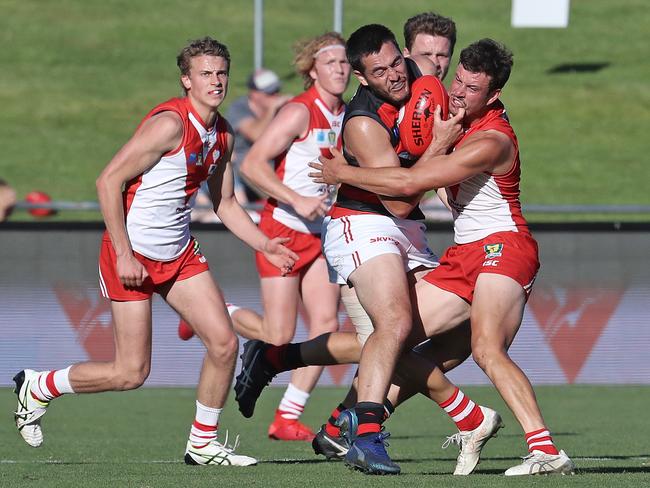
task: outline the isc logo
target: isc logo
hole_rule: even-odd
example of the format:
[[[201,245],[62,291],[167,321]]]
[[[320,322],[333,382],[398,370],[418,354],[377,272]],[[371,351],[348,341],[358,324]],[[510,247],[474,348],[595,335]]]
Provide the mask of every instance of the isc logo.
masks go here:
[[[484,267],[488,266],[497,267],[499,262],[499,260],[486,260],[483,264],[482,266]]]

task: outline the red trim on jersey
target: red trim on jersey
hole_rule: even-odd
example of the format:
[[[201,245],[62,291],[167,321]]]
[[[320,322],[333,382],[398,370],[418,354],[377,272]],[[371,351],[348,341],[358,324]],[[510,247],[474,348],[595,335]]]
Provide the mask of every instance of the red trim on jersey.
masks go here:
[[[319,119],[319,114],[324,117],[319,106],[315,103],[318,99],[326,108],[327,106],[320,96],[314,85],[304,92],[292,98],[288,103],[295,103],[300,104],[306,107],[309,113],[309,119],[307,129],[304,136],[295,138],[291,144],[303,142],[312,134],[313,129],[322,129]],[[284,181],[286,169],[286,157],[289,151],[290,147],[288,147],[280,154],[274,158],[274,167],[276,175],[280,181]],[[278,207],[279,203],[275,198],[269,197],[265,204],[264,211],[268,211],[272,212],[274,208]],[[325,150],[321,148],[320,153],[325,156],[332,157],[331,153],[328,148]],[[342,148],[340,137],[337,146],[339,150]]]
[[[207,178],[209,169],[212,164],[218,164],[223,161],[223,156],[227,151],[228,145],[227,141],[228,127],[227,121],[217,112],[214,124],[208,129],[200,116],[187,97],[170,99],[154,107],[142,120],[138,126],[139,129],[148,119],[158,114],[168,111],[178,114],[183,124],[183,133],[180,143],[176,148],[161,155],[161,158],[174,156],[184,150],[187,175],[184,190],[186,195],[185,200],[186,205],[192,196],[200,188],[200,183]],[[190,144],[195,133],[195,129],[188,115],[193,115],[202,128],[209,133],[216,132],[215,144],[205,158],[202,165],[190,165],[190,154],[200,152],[203,159],[202,145],[197,148],[198,144]],[[126,183],[123,198],[124,212],[126,217],[137,192],[142,183],[142,173]],[[219,154],[218,159],[214,161],[214,154],[218,150]]]
[[[480,131],[495,130],[508,136],[515,147],[515,153],[512,164],[508,171],[503,174],[495,174],[491,172],[484,172],[493,178],[499,189],[500,193],[508,204],[513,220],[519,231],[529,232],[527,224],[522,212],[519,198],[520,194],[520,181],[521,167],[518,141],[513,129],[508,120],[504,106],[500,101],[496,101],[491,109],[480,119],[474,122],[466,133],[462,137],[455,147],[461,147],[472,134]],[[449,187],[455,199],[457,195],[461,184]]]

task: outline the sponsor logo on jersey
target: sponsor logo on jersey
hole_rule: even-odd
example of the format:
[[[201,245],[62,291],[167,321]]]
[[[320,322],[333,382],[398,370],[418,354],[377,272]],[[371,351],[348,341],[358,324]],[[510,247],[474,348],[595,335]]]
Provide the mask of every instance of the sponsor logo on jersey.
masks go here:
[[[313,133],[315,137],[316,142],[319,146],[323,146],[328,147],[332,145],[329,141],[330,138],[329,133],[334,133],[334,141],[337,135],[332,131],[328,129],[313,129]]]
[[[196,164],[198,157],[196,153],[191,153],[189,156],[188,160],[188,164],[192,165]]]
[[[335,132],[332,130],[331,129],[328,133],[328,141],[331,146],[333,146],[336,144],[336,140],[337,136]]]
[[[484,250],[486,254],[486,259],[491,259],[493,258],[502,256],[503,245],[502,243],[498,243],[496,244],[487,244],[484,246]]]

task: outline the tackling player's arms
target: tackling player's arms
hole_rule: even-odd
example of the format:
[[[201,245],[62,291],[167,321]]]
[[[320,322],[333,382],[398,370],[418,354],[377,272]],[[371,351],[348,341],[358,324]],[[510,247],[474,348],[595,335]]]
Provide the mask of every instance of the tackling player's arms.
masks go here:
[[[372,173],[380,168],[393,169],[399,169],[400,163],[398,157],[390,143],[386,130],[377,122],[369,117],[357,116],[347,122],[344,129],[344,138],[347,152],[356,158],[359,164],[361,169],[363,174]],[[380,195],[380,199],[385,208],[396,217],[403,218],[407,217],[417,205],[424,192],[414,192],[410,194],[408,199],[401,198],[399,199],[382,192],[376,192],[359,184],[341,180],[339,181],[371,191]]]
[[[481,131],[471,136],[464,145],[448,155],[429,156],[426,152],[412,168],[382,168],[371,171],[367,169],[343,165],[337,166],[337,179],[341,182],[362,188],[368,191],[395,197],[411,197],[435,188],[449,187],[482,172],[490,172],[496,174],[505,174],[514,162],[515,148],[508,136],[498,131]]]

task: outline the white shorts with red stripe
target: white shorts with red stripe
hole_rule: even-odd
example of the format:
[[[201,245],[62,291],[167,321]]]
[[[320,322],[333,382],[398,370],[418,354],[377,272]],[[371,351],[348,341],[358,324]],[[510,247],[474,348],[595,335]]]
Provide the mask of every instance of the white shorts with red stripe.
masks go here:
[[[438,264],[438,258],[428,246],[425,233],[426,226],[418,221],[394,218],[369,213],[365,214],[349,215],[336,218],[326,217],[323,224],[322,239],[323,252],[327,260],[330,281],[334,283],[345,284],[353,271],[372,258],[384,254],[397,254],[402,256],[406,273],[420,266],[435,268]]]

